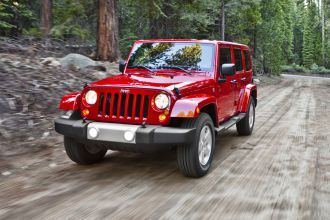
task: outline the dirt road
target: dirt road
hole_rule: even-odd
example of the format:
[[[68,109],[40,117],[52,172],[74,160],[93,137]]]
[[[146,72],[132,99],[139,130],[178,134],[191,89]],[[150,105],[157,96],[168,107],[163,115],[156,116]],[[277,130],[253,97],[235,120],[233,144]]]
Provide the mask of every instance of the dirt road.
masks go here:
[[[257,109],[255,130],[251,137],[238,137],[234,127],[217,139],[217,149],[210,174],[201,179],[189,179],[182,176],[177,169],[174,152],[160,155],[146,155],[111,152],[103,163],[87,167],[75,165],[66,156],[60,139],[54,147],[26,155],[0,158],[0,219],[100,219],[104,218],[111,219],[330,219],[330,80],[290,77],[286,76],[280,83],[259,88],[259,101]]]

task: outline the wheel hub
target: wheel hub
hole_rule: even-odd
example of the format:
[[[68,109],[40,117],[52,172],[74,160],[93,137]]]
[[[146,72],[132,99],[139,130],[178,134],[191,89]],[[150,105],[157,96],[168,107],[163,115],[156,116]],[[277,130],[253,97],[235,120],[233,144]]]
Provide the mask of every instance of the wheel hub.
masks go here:
[[[88,152],[92,154],[96,154],[96,153],[100,152],[101,148],[94,145],[85,145],[85,148]]]
[[[205,125],[201,130],[200,134],[198,151],[199,159],[200,164],[204,166],[208,163],[209,160],[211,155],[212,143],[212,137],[211,130],[209,126],[210,125]]]
[[[249,127],[252,128],[253,127],[254,119],[254,109],[252,104],[250,104],[249,111]]]

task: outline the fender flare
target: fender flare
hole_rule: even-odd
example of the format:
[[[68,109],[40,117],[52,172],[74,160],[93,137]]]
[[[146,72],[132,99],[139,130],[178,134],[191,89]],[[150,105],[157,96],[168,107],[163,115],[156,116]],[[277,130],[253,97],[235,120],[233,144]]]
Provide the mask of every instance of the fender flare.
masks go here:
[[[238,106],[238,112],[245,113],[248,111],[248,110],[250,99],[253,96],[251,95],[255,95],[255,104],[257,107],[257,89],[256,85],[252,84],[249,84],[240,90],[240,92]]]
[[[202,108],[206,106],[211,104],[215,106],[216,106],[216,98],[213,96],[206,94],[202,94],[198,95],[195,95],[187,96],[176,101],[172,109],[171,114],[171,118],[194,118],[198,117],[200,113]],[[218,113],[215,109],[215,114],[217,114]],[[216,116],[215,118],[217,118],[217,115]]]
[[[77,92],[73,93],[67,94],[63,96],[60,102],[59,109],[64,110],[78,110],[80,108],[81,98],[81,94],[80,92]]]

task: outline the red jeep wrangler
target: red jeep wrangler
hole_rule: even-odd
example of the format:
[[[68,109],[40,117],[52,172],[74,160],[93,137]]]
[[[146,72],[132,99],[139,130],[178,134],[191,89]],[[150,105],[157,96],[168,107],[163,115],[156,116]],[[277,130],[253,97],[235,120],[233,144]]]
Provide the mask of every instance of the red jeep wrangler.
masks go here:
[[[135,43],[126,62],[121,62],[119,68],[122,74],[90,84],[80,92],[68,94],[63,97],[60,104],[60,109],[65,111],[62,116],[55,120],[55,130],[64,136],[64,145],[69,158],[79,164],[91,164],[101,161],[108,149],[114,150],[140,152],[149,152],[176,147],[178,166],[184,175],[192,177],[201,177],[207,173],[211,164],[215,148],[215,136],[236,124],[238,135],[251,135],[254,126],[255,116],[255,109],[257,102],[257,90],[252,81],[252,62],[249,49],[246,45],[219,41],[195,40],[140,40]]]

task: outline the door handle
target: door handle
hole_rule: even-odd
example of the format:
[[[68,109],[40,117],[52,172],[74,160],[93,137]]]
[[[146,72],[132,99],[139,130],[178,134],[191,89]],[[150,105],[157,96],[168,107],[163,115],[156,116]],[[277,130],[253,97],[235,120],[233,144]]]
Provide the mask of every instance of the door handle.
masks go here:
[[[231,80],[230,83],[235,84],[237,84],[237,80]]]
[[[242,79],[241,77],[241,81],[245,82],[246,81],[246,77],[243,77]]]

